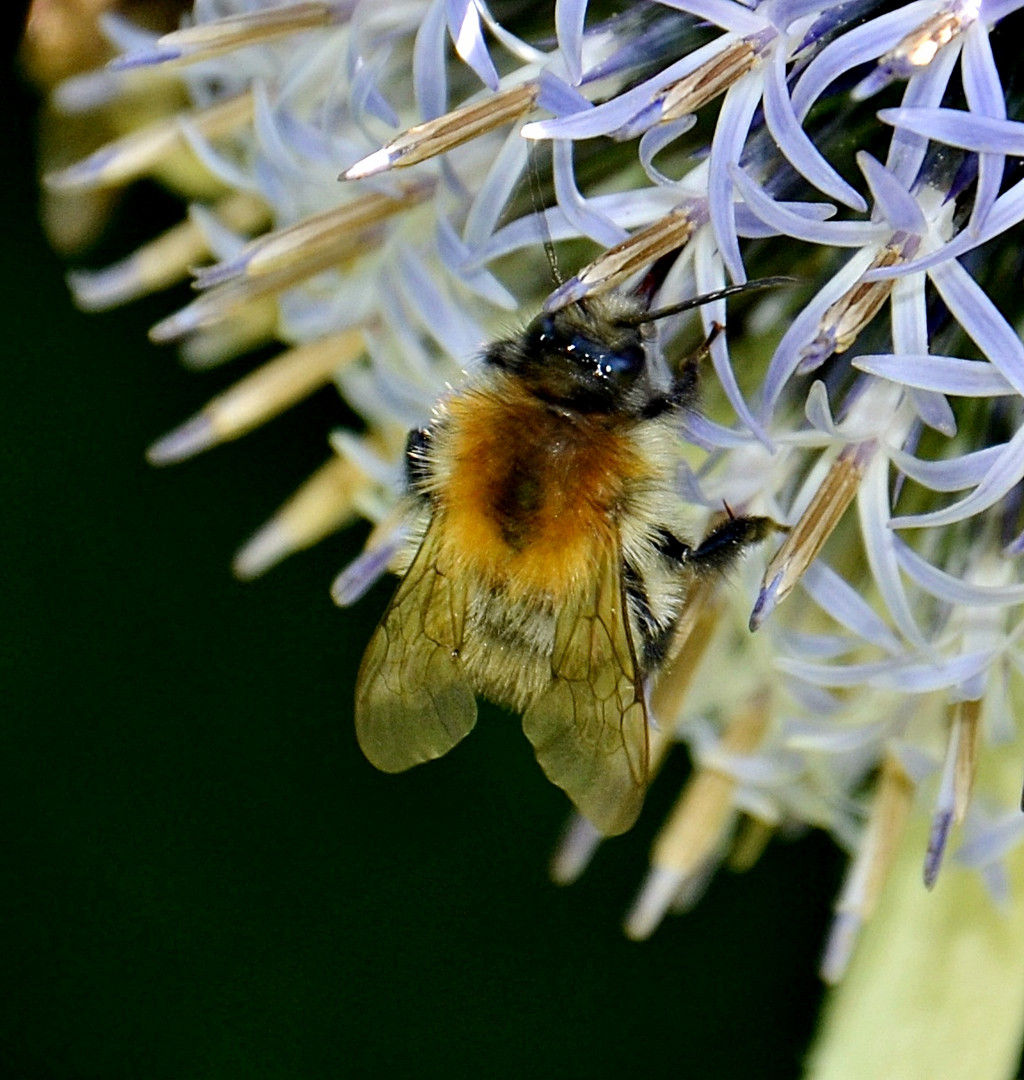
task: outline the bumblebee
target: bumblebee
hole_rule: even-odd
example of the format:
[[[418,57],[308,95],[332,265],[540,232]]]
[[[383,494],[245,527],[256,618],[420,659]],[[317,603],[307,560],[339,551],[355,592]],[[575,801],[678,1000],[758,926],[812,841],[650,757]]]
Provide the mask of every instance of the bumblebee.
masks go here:
[[[700,575],[719,574],[774,527],[769,518],[731,515],[696,544],[685,538],[686,507],[676,486],[680,413],[697,404],[699,363],[709,343],[685,360],[674,376],[654,362],[650,325],[654,319],[747,288],[741,285],[655,312],[650,310],[650,288],[586,299],[535,318],[521,335],[491,344],[475,377],[439,405],[429,426],[409,433],[406,460],[408,488],[419,522],[408,552],[408,569],[363,658],[356,687],[355,720],[358,742],[370,762],[385,772],[398,772],[447,753],[475,726],[477,694],[522,714],[523,728],[546,775],[604,835],[629,830],[639,814],[647,786],[649,753],[646,689],[660,670],[689,589]]]

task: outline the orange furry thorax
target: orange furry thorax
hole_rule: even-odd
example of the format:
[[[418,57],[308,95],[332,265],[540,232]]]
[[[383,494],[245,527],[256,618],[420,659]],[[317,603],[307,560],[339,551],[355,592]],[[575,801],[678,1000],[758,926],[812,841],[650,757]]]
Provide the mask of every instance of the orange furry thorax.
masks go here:
[[[443,562],[455,573],[469,572],[489,588],[502,591],[513,600],[541,594],[557,603],[571,596],[618,545],[618,524],[627,505],[630,487],[645,478],[648,472],[630,434],[635,421],[614,415],[576,413],[545,402],[505,379],[498,386],[469,391],[449,401],[443,430],[432,454],[435,472],[438,522],[442,528]]]

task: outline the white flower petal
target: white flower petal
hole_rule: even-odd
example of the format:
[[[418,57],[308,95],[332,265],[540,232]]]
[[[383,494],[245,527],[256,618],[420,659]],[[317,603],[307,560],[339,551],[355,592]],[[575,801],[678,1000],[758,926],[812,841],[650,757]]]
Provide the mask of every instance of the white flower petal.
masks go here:
[[[974,361],[954,357],[931,355],[909,355],[884,354],[859,356],[852,362],[855,368],[905,385],[957,396],[973,398],[1012,395],[1015,391],[1000,371],[987,361]]]

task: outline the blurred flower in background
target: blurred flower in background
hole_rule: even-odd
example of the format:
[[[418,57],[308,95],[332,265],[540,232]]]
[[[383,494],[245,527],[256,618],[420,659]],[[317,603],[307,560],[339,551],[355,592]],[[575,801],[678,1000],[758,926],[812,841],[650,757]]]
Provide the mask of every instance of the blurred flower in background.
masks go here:
[[[196,299],[152,328],[154,341],[179,343],[186,364],[204,368],[273,342],[281,351],[150,447],[151,461],[170,464],[242,435],[332,381],[363,423],[331,434],[331,456],[238,552],[235,572],[249,578],[359,517],[374,525],[364,554],[337,577],[334,599],[351,605],[387,568],[406,540],[400,506],[405,431],[428,421],[433,402],[477,363],[483,346],[537,310],[629,285],[660,256],[679,251],[658,305],[761,275],[791,273],[793,288],[703,307],[698,328],[671,317],[658,324],[659,343],[670,362],[719,322],[702,409],[681,431],[679,484],[700,535],[723,504],[788,522],[788,536],[719,590],[697,589],[678,633],[679,658],[653,690],[655,766],[678,740],[689,748],[694,770],[658,837],[626,931],[646,938],[667,912],[692,906],[719,865],[747,868],[773,836],[825,828],[851,856],[821,970],[833,990],[807,1075],[1005,1078],[1016,1074],[1024,1024],[1024,819],[1019,806],[1024,757],[1019,718],[1024,592],[1024,343],[1020,340],[1024,137],[1013,2],[806,3],[679,0],[622,5],[484,3],[478,0],[197,1],[177,24],[177,4],[33,6],[26,43],[28,69],[53,89],[44,137],[46,220],[56,246],[69,251],[94,238],[115,194],[137,178],[155,175],[189,200],[183,221],[113,266],[71,273],[71,289],[83,308],[110,308],[195,275]],[[601,837],[577,818],[554,857],[554,876],[568,883],[583,871]],[[555,288],[544,248],[549,237],[569,278]]]

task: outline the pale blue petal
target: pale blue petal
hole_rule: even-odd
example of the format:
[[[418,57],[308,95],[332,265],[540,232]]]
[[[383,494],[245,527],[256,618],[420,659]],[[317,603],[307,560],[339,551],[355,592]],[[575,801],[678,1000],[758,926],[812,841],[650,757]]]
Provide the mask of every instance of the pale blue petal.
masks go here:
[[[855,262],[856,255],[844,268],[824,285],[812,299],[803,305],[782,337],[771,360],[763,382],[763,397],[762,416],[767,425],[775,409],[785,386],[802,362],[804,349],[817,336],[819,324],[826,310],[848,290],[862,275]]]
[[[229,151],[221,152],[203,135],[191,125],[182,124],[182,134],[191,149],[203,166],[207,169],[229,189],[245,191],[254,191],[261,186],[250,170],[248,162],[240,162],[238,158]],[[262,84],[258,81],[253,83],[253,88],[256,93]],[[277,201],[270,197],[269,202],[276,205]],[[260,191],[266,197],[269,193]],[[264,161],[264,166],[270,168],[268,164]]]
[[[731,364],[725,335],[719,335],[711,345],[711,358],[716,374],[730,404],[743,424],[766,446],[770,448],[771,444],[767,434],[755,418],[741,392]],[[706,230],[702,230],[694,240],[696,286],[699,295],[721,288],[724,284],[720,262],[714,251]],[[701,307],[701,317],[705,332],[709,333],[715,323],[727,325],[726,301],[720,300]]]
[[[987,294],[958,262],[952,261],[933,268],[930,272],[932,282],[954,317],[983,353],[1002,374],[1018,393],[1024,394],[1024,344],[1016,332],[997,309]]]
[[[484,0],[475,0],[486,28],[497,41],[512,56],[518,59],[524,64],[541,64],[549,59],[551,54],[537,48],[512,33],[494,17]]]
[[[755,215],[745,203],[738,203],[734,206],[738,236],[745,238],[764,238],[779,235],[780,230]],[[781,202],[772,204],[782,208],[783,212],[815,222],[824,222],[836,212],[832,204],[795,202]]]
[[[775,627],[773,631],[773,646],[783,653],[793,655],[799,655],[809,660],[832,659],[848,654],[858,648],[860,643],[847,637],[834,634],[811,634]]]
[[[770,7],[773,25],[786,32],[798,20],[816,14],[829,7],[842,7],[847,19],[850,15],[849,9],[854,5],[850,3],[834,2],[827,0],[774,0]],[[761,7],[768,7],[762,3]]]
[[[126,77],[110,69],[121,60],[128,59],[121,56],[112,61],[108,68],[88,71],[82,74],[66,78],[57,85],[51,94],[51,102],[58,114],[67,115],[83,113],[106,106],[119,99],[124,92]]]
[[[653,183],[666,186],[676,184],[676,180],[661,173],[653,164],[653,159],[658,153],[696,125],[697,117],[691,114],[670,122],[656,125],[645,132],[639,142],[638,155],[642,168]]]
[[[919,205],[906,188],[889,169],[885,168],[869,153],[862,151],[857,154],[857,162],[870,188],[876,207],[895,230],[919,235],[924,233],[927,226]]]
[[[738,166],[734,165],[730,169],[730,174],[750,211],[776,232],[797,239],[826,246],[851,247],[862,247],[869,243],[879,241],[888,236],[891,231],[885,224],[855,221],[828,222],[814,219],[807,213],[797,213],[788,208],[793,205],[809,207],[820,206],[822,214],[834,215],[836,209],[829,204],[788,204],[775,201]]]
[[[1004,859],[1024,842],[1024,816],[1018,811],[1012,811],[993,821],[986,822],[984,828],[975,816],[969,830],[965,829],[968,835],[960,846],[955,857],[957,862],[976,869]]]
[[[786,725],[783,732],[784,746],[806,753],[846,754],[867,748],[873,750],[882,745],[892,728],[892,719],[885,719],[873,723],[854,726],[837,726],[833,723],[823,723],[812,721],[792,722]]]
[[[877,115],[882,121],[941,143],[979,152],[1016,156],[1024,156],[1024,123],[987,117],[971,112],[946,108],[901,108],[881,109]]]
[[[135,52],[144,53],[154,52],[160,34],[139,26],[137,22],[115,12],[105,12],[99,16],[99,24],[104,37],[118,52],[130,54]]]
[[[492,273],[480,267],[471,270],[471,250],[461,239],[452,225],[445,217],[437,216],[437,244],[438,254],[444,266],[456,277],[475,293],[497,306],[506,310],[515,311],[519,306],[519,300],[506,289]]]
[[[943,395],[910,387],[909,392],[916,416],[920,421],[946,437],[952,438],[957,432],[955,413],[947,400]]]
[[[960,52],[958,45],[951,45],[941,51],[925,69],[914,74],[907,83],[901,104],[905,106],[936,106],[940,104]],[[898,129],[893,134],[885,164],[908,189],[914,185],[920,171],[927,149],[927,140],[916,135]]]
[[[762,83],[755,69],[743,76],[731,86],[725,95],[711,147],[708,176],[708,198],[710,218],[723,262],[733,283],[740,284],[747,281],[739,246],[733,206],[733,184],[729,172],[731,166],[737,165],[755,112],[761,100]]]
[[[575,89],[549,70],[543,70],[539,78],[539,92],[537,102],[539,108],[551,113],[556,117],[560,117],[593,110],[593,104]]]
[[[253,129],[261,152],[274,169],[281,173],[286,173],[292,178],[302,180],[305,176],[304,168],[308,163],[296,154],[295,148],[284,125],[279,111],[270,101],[265,81],[259,80],[253,84]],[[293,192],[291,199],[293,206],[297,201]]]
[[[398,258],[398,280],[399,290],[409,308],[416,313],[421,324],[447,352],[459,362],[464,363],[478,352],[488,339],[482,328],[467,314],[464,306],[455,302],[437,287],[437,278],[412,248],[404,247]]]
[[[852,362],[855,368],[901,384],[963,397],[988,397],[1010,395],[1015,392],[1003,375],[989,362],[934,355],[879,354],[859,356]]]
[[[579,231],[568,219],[562,208],[556,206],[544,210],[542,214],[533,213],[512,222],[496,231],[487,243],[476,252],[473,262],[483,264],[501,256],[542,242],[546,233],[555,241],[579,237]],[[651,188],[640,190],[630,190],[595,197],[589,200],[590,206],[605,215],[623,229],[646,225],[671,211],[679,202],[678,192],[663,188]]]
[[[924,638],[919,628],[901,578],[895,551],[895,535],[890,527],[890,511],[887,457],[878,454],[868,465],[858,488],[857,509],[865,551],[872,576],[881,596],[897,627],[904,637],[920,647],[924,647]]]
[[[858,591],[819,558],[810,565],[801,580],[803,588],[826,614],[862,639],[894,655],[900,652],[899,640],[885,622],[864,599]]]
[[[371,549],[365,550],[345,567],[332,583],[331,594],[335,603],[342,607],[354,604],[386,573],[389,565],[406,543],[408,528],[402,528]]]
[[[864,63],[880,57],[936,10],[932,0],[915,1],[847,32],[830,42],[808,66],[795,87],[792,96],[792,105],[797,117],[802,121],[814,103],[834,81],[847,72]]]
[[[1007,444],[1001,443],[945,460],[925,460],[891,447],[889,453],[894,464],[907,476],[933,491],[948,492],[959,491],[976,486],[992,468]]]
[[[415,95],[421,118],[425,120],[437,118],[445,113],[448,107],[447,69],[446,57],[447,31],[444,0],[435,0],[428,8],[421,21],[415,37],[412,64],[412,76]]]
[[[805,402],[804,412],[809,423],[817,430],[835,439],[841,440],[843,437],[836,426],[832,413],[826,386],[821,380],[815,380],[810,386]]]
[[[446,0],[446,19],[456,52],[473,70],[485,85],[493,91],[498,89],[499,79],[488,52],[482,29],[479,12],[473,0]]]
[[[582,79],[582,57],[583,33],[587,9],[587,0],[555,0],[554,18],[557,37],[561,54],[572,85],[578,85]]]
[[[999,120],[1005,120],[1006,112],[1004,93],[992,53],[987,30],[976,22],[969,29],[965,37],[961,61],[961,76],[968,104],[973,113]],[[980,154],[979,159],[979,176],[969,228],[976,233],[997,198],[1004,171],[1004,159],[1001,155]]]
[[[946,244],[931,253],[896,266],[874,270],[865,275],[865,280],[879,280],[890,277],[902,277],[931,268],[957,258],[1001,234],[1024,220],[1024,179],[1007,190],[995,203],[976,233],[965,231]]]
[[[659,91],[697,69],[702,63],[718,55],[723,47],[721,40],[716,40],[692,52],[637,86],[585,112],[533,122],[523,128],[523,137],[535,139],[561,138],[581,139],[610,134],[624,126],[635,116],[648,106]]]
[[[469,209],[462,235],[468,249],[479,248],[488,241],[493,234],[511,195],[523,182],[523,175],[528,166],[529,144],[513,129],[491,165],[483,182],[477,190]]]
[[[981,9],[982,19],[989,27],[993,27],[1004,18],[1024,7],[1024,0],[984,0]]]
[[[990,469],[971,494],[950,506],[931,512],[894,518],[891,523],[892,529],[918,527],[938,527],[964,520],[989,508],[1003,498],[1024,476],[1024,426],[1008,442],[1003,444]]]
[[[219,275],[209,284],[215,284],[220,280],[226,280],[240,274],[248,260],[242,257],[248,244],[247,240],[228,227],[218,215],[204,204],[198,202],[190,204],[187,212],[188,220],[199,229],[210,252],[219,260],[214,266],[202,268],[196,272],[196,288],[206,288],[205,273],[212,270],[224,270],[223,275]]]
[[[709,451],[715,449],[731,449],[750,446],[751,440],[750,434],[725,427],[698,413],[690,413],[683,417],[679,424],[680,433],[688,441],[701,448]]]
[[[895,659],[851,665],[814,664],[780,656],[775,662],[778,669],[816,685],[839,688],[868,686],[908,694],[929,693],[952,686],[984,670],[993,660],[992,651],[960,655],[943,661],[916,663],[903,659]]]
[[[890,304],[890,319],[893,350],[897,355],[927,353],[929,345],[927,310],[923,277],[897,279],[894,283]],[[955,415],[948,401],[942,394],[910,387],[910,399],[918,418],[929,427],[950,438],[956,434],[957,428]]]
[[[382,121],[391,128],[398,129],[400,121],[397,114],[380,91],[378,85],[387,67],[390,52],[383,48],[379,54],[357,66],[350,77],[349,103],[354,121],[361,127],[365,126],[367,116],[372,116]]]
[[[611,247],[625,240],[628,234],[581,195],[575,183],[572,143],[566,140],[554,140],[552,149],[555,191],[558,204],[570,222],[581,235],[589,237],[604,247]]]
[[[737,34],[753,36],[766,28],[767,20],[762,16],[731,0],[657,0],[662,5],[677,10],[684,11]]]
[[[939,599],[952,604],[976,607],[1003,607],[1024,603],[1024,584],[993,586],[971,584],[936,567],[923,558],[901,539],[896,537],[896,552],[900,565],[906,574],[924,590]]]
[[[763,63],[765,122],[779,148],[796,170],[814,187],[854,210],[865,212],[868,206],[863,198],[834,170],[804,131],[793,110],[786,84],[786,50],[775,47],[770,58]]]
[[[816,18],[792,54],[798,56],[810,46],[815,44],[822,38],[829,35],[839,26],[852,26],[876,7],[876,0],[845,0],[845,2],[834,3],[829,6],[817,3],[812,7],[804,7],[804,13],[809,14],[816,10],[821,10],[821,14]],[[780,20],[777,25],[784,25]]]

